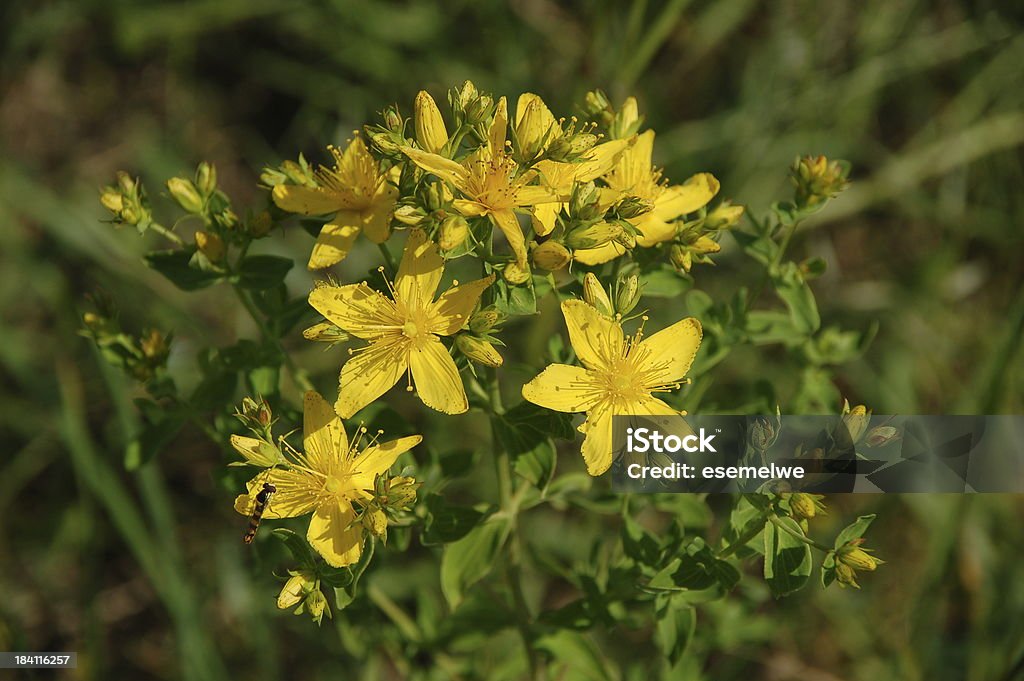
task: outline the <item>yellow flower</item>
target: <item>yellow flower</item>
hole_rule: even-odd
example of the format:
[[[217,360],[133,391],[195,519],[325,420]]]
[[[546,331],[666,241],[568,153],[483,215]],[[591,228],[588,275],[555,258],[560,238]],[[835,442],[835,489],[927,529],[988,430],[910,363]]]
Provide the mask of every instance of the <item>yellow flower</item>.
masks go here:
[[[445,413],[455,414],[467,411],[468,402],[458,369],[439,337],[452,335],[464,326],[483,292],[494,280],[494,275],[450,288],[435,301],[434,296],[443,274],[443,262],[436,247],[421,229],[412,229],[408,238],[390,298],[372,289],[365,283],[342,286],[320,286],[310,294],[309,301],[325,318],[351,335],[369,341],[342,367],[337,412],[347,419],[395,385],[408,372],[421,399],[427,406]]]
[[[389,237],[391,220],[397,196],[397,190],[389,181],[388,174],[381,171],[379,164],[370,154],[361,138],[355,137],[343,152],[333,146],[328,148],[336,160],[333,168],[320,167],[315,174],[318,187],[284,184],[275,185],[272,195],[277,206],[286,211],[307,215],[335,214],[334,218],[323,226],[308,262],[309,269],[322,269],[338,263],[346,257],[361,230],[373,243],[382,243]]]
[[[348,439],[341,420],[322,396],[310,390],[304,399],[303,453],[292,452],[293,459],[286,466],[263,471],[247,484],[248,493],[236,497],[235,510],[245,515],[252,513],[255,497],[266,482],[275,485],[276,491],[264,512],[264,519],[290,518],[312,514],[307,534],[308,543],[332,566],[343,567],[357,562],[362,552],[363,531],[353,504],[363,505],[372,500],[376,476],[386,473],[398,457],[421,442],[421,436],[414,435],[383,443],[373,441],[362,443],[362,432],[353,442]]]
[[[521,267],[526,265],[527,253],[525,239],[514,210],[557,200],[549,188],[531,184],[537,177],[536,171],[521,172],[517,163],[506,153],[505,144],[508,120],[506,99],[501,97],[488,133],[488,143],[459,162],[410,147],[403,147],[402,151],[420,168],[437,176],[458,190],[466,198],[454,200],[453,207],[464,216],[488,216],[505,236]]]
[[[629,220],[641,232],[637,238],[638,246],[650,247],[675,237],[676,227],[673,220],[704,207],[717,194],[720,185],[716,178],[708,173],[698,173],[680,185],[669,186],[662,178],[661,170],[652,166],[654,131],[648,130],[638,136],[635,144],[623,151],[613,169],[603,177],[612,193],[618,196],[634,196],[653,205],[653,209]],[[610,242],[601,247],[575,251],[574,258],[584,264],[593,265],[607,262],[624,253],[625,247],[615,242]]]
[[[589,474],[596,476],[606,471],[612,463],[612,415],[679,415],[678,411],[653,396],[653,392],[677,388],[688,370],[700,345],[703,329],[695,318],[684,319],[645,339],[640,332],[635,337],[626,338],[618,321],[603,315],[584,301],[570,300],[561,303],[572,346],[583,367],[553,364],[523,387],[523,398],[540,406],[562,412],[587,412],[586,421],[578,428],[585,436],[582,452]]]

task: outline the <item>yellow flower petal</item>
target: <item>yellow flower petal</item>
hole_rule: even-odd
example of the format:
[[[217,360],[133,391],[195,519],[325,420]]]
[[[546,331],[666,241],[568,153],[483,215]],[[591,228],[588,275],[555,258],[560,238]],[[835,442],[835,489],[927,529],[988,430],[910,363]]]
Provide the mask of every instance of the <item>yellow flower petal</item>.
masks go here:
[[[506,210],[494,211],[490,213],[492,219],[506,237],[511,249],[516,256],[516,260],[520,267],[527,267],[527,253],[524,235],[514,212],[507,208]]]
[[[409,351],[408,360],[415,386],[421,400],[428,406],[443,413],[454,414],[465,413],[468,409],[468,402],[462,380],[457,368],[448,351],[438,339],[434,339],[412,346]]]
[[[625,247],[616,242],[612,241],[593,249],[580,249],[573,252],[574,259],[582,264],[589,265],[596,265],[608,262],[625,253]]]
[[[335,463],[339,462],[348,449],[348,439],[341,421],[330,404],[316,391],[307,391],[304,396],[303,447],[305,456],[311,468],[321,472],[329,472]]]
[[[637,243],[644,247],[651,247],[675,237],[678,225],[660,219],[657,215],[652,212],[643,215],[633,220],[633,224],[641,232],[637,237]]]
[[[330,321],[347,332],[359,338],[368,339],[378,338],[381,334],[381,326],[401,327],[402,323],[398,318],[394,303],[380,293],[365,284],[354,284],[342,286],[321,286],[314,289],[308,297],[310,305]]]
[[[696,318],[686,318],[642,340],[631,353],[631,357],[635,357],[638,370],[650,375],[648,384],[652,386],[675,382],[681,380],[689,370],[699,348],[702,337],[702,326]]]
[[[594,376],[586,368],[560,364],[552,364],[522,387],[523,398],[539,406],[562,412],[580,412],[592,408],[595,400],[599,395],[595,393]]]
[[[249,515],[253,512],[255,496],[262,490],[263,484],[268,482],[276,487],[276,491],[272,496],[263,513],[263,519],[276,519],[302,516],[314,510],[317,502],[316,494],[320,486],[319,480],[301,471],[281,469],[269,469],[262,472],[247,483],[247,493],[236,497],[234,508],[240,514]]]
[[[614,166],[623,152],[635,143],[636,137],[622,140],[614,140],[597,145],[589,152],[586,160],[578,164],[575,174],[576,181],[583,182],[589,182],[608,173]]]
[[[384,204],[379,204],[363,212],[361,216],[361,223],[363,232],[370,241],[377,244],[384,243],[389,237],[391,232],[390,227],[391,220],[393,213],[394,201]]]
[[[333,220],[323,226],[308,260],[308,269],[313,270],[322,269],[341,262],[347,255],[360,231],[358,215],[348,211],[339,211]]]
[[[588,413],[586,421],[581,429],[586,434],[581,450],[588,472],[592,476],[599,476],[608,470],[613,460],[612,443],[612,411],[607,408],[600,408]]]
[[[431,305],[431,324],[430,331],[435,334],[447,336],[453,334],[464,326],[482,294],[493,282],[495,278],[493,274],[487,277],[450,288]]]
[[[532,224],[534,231],[538,236],[544,236],[551,233],[554,229],[556,225],[556,218],[562,205],[561,203],[551,202],[546,203],[540,203],[534,206],[531,213]]]
[[[428,305],[432,300],[443,274],[444,261],[439,254],[436,246],[421,229],[415,228],[410,231],[403,253],[395,281],[396,299],[409,308],[418,308]]]
[[[448,135],[442,115],[434,99],[425,91],[419,91],[415,101],[415,127],[417,143],[426,151],[435,154],[440,154],[448,142]]]
[[[524,207],[560,201],[558,197],[554,191],[548,187],[536,185],[521,187],[515,191],[515,205]]]
[[[694,212],[708,204],[718,192],[720,187],[719,181],[710,173],[699,173],[692,176],[681,185],[668,187],[656,200],[654,208],[652,212],[663,220],[672,220],[680,216]]]
[[[410,147],[402,147],[401,151],[423,170],[433,174],[456,187],[462,189],[468,176],[468,171],[460,164],[437,154],[426,152]]]
[[[316,188],[296,185],[278,185],[273,188],[272,197],[275,204],[283,210],[304,215],[322,215],[332,213],[349,207],[349,203],[342,197],[335,193]]]
[[[607,367],[612,360],[623,356],[624,338],[620,324],[602,315],[593,307],[581,300],[566,300],[561,306],[569,333],[571,343],[581,363],[588,368],[595,369]]]
[[[405,351],[401,343],[383,341],[368,346],[358,351],[346,362],[341,371],[340,378],[339,395],[334,408],[342,418],[349,418],[361,409],[375,400],[396,384],[407,370],[408,366]]]
[[[367,447],[354,461],[352,465],[353,483],[356,489],[372,491],[377,476],[388,471],[395,462],[397,458],[422,442],[422,435],[413,435]]]
[[[635,403],[630,405],[630,413],[634,415],[653,416],[679,416],[681,412],[675,409],[663,401],[647,394]],[[687,432],[679,432],[678,427],[675,421],[667,423],[672,433],[682,435],[690,434]]]
[[[457,199],[453,201],[453,207],[462,215],[468,217],[479,217],[487,214],[490,209],[486,206],[476,201],[463,199]]]
[[[330,566],[343,567],[356,563],[361,555],[363,533],[361,524],[356,521],[356,516],[351,506],[346,502],[331,500],[321,505],[314,514],[311,520],[307,534],[307,538],[310,544],[325,560]]]

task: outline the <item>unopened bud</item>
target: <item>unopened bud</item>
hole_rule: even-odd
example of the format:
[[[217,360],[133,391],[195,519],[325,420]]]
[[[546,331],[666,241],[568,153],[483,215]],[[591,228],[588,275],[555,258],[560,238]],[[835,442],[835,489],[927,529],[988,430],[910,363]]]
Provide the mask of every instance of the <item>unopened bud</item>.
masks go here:
[[[103,206],[116,215],[120,214],[124,207],[124,201],[121,192],[113,187],[107,187],[102,190],[100,200]]]
[[[289,609],[297,605],[306,599],[308,595],[316,589],[316,579],[314,573],[307,571],[301,571],[290,577],[282,589],[277,599],[277,607],[280,609]]]
[[[152,363],[158,364],[164,362],[169,354],[169,348],[166,337],[159,330],[153,329],[139,339],[139,344],[144,356]]]
[[[868,432],[865,438],[865,444],[869,447],[881,447],[901,439],[902,435],[898,428],[884,425],[875,427]]]
[[[504,315],[496,309],[492,307],[487,307],[476,312],[470,317],[469,324],[469,329],[475,333],[484,333],[490,330],[499,324],[504,320]]]
[[[617,204],[615,210],[620,217],[627,219],[633,219],[649,212],[653,209],[653,203],[639,197],[632,196],[624,199]]]
[[[303,336],[306,340],[329,343],[333,344],[349,340],[349,335],[339,327],[330,322],[322,322],[307,328],[303,331]]]
[[[216,170],[214,166],[206,162],[203,162],[198,165],[196,176],[195,185],[198,191],[205,197],[209,197],[216,190],[217,178]]]
[[[793,517],[798,520],[809,520],[824,512],[824,506],[820,500],[824,496],[800,492],[790,494],[789,505]]]
[[[569,203],[569,215],[575,219],[585,221],[593,220],[601,216],[602,212],[599,203],[601,191],[593,182],[577,184],[573,189]]]
[[[812,208],[820,206],[843,191],[848,185],[847,177],[848,168],[844,162],[830,161],[824,156],[808,156],[796,159],[791,169],[791,179],[796,188],[794,200],[799,208]]]
[[[204,255],[213,263],[219,263],[224,259],[225,253],[225,246],[223,241],[219,235],[210,232],[198,231],[195,234],[195,242],[198,249]]]
[[[400,134],[404,134],[405,121],[396,106],[392,105],[384,109],[382,115],[384,127],[391,132]]]
[[[374,537],[381,538],[386,536],[388,523],[386,514],[382,510],[375,508],[365,510],[361,517],[362,523],[366,530],[370,532]]]
[[[394,218],[405,225],[412,226],[417,226],[428,216],[422,209],[417,206],[407,205],[399,205],[394,212]]]
[[[707,214],[703,225],[705,229],[712,230],[719,230],[731,228],[740,220],[745,210],[744,206],[734,205],[727,200],[722,202]]]
[[[501,356],[490,342],[479,337],[469,334],[462,333],[455,336],[455,344],[459,351],[469,359],[485,366],[494,367],[498,367],[503,364],[503,360]]]
[[[572,258],[571,253],[561,244],[553,240],[549,240],[534,248],[532,252],[533,261],[536,266],[544,270],[551,271],[561,270],[568,265]]]
[[[531,273],[528,267],[521,266],[516,262],[510,262],[505,267],[502,273],[505,280],[514,285],[521,285],[526,283],[531,278]]]
[[[230,440],[233,448],[244,458],[246,463],[263,468],[268,468],[285,462],[283,456],[278,447],[264,440],[246,436],[232,435]]]
[[[837,551],[836,557],[838,562],[847,565],[855,570],[864,571],[872,571],[876,570],[877,566],[885,562],[873,556],[866,550],[860,547],[863,543],[863,538],[859,538],[851,541],[846,544]]]
[[[175,177],[168,180],[166,185],[171,195],[184,210],[190,213],[199,214],[203,212],[203,198],[198,191],[192,181],[185,178]]]
[[[583,287],[584,300],[602,314],[611,318],[615,313],[615,309],[606,291],[596,276],[593,273],[589,272],[584,276]]]
[[[409,508],[416,500],[419,485],[414,478],[406,476],[397,476],[390,479],[388,483],[387,503],[388,507],[398,510],[404,510]]]
[[[573,250],[597,248],[621,237],[623,233],[622,226],[614,222],[600,221],[592,224],[578,227],[570,231],[565,237],[565,244]]]
[[[620,277],[616,291],[615,304],[615,311],[621,315],[627,315],[634,309],[639,302],[641,297],[642,287],[638,273],[634,273],[626,276]]]
[[[856,444],[863,436],[870,422],[871,416],[871,411],[866,409],[865,405],[859,405],[855,406],[851,409],[847,403],[844,403],[842,419],[843,424],[850,436],[851,443]]]
[[[468,222],[464,217],[456,215],[446,218],[441,224],[439,231],[438,247],[444,252],[448,252],[453,250],[465,243],[469,233],[469,226]]]
[[[419,91],[415,101],[415,123],[416,139],[421,149],[436,154],[441,154],[448,142],[448,134],[440,111],[431,95],[425,91]]]

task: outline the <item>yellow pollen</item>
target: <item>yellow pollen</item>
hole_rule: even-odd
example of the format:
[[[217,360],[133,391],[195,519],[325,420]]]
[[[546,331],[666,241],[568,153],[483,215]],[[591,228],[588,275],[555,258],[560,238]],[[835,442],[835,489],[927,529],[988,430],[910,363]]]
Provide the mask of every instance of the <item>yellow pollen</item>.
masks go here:
[[[419,335],[419,331],[417,325],[411,321],[406,321],[402,328],[402,334],[411,339],[415,338]]]

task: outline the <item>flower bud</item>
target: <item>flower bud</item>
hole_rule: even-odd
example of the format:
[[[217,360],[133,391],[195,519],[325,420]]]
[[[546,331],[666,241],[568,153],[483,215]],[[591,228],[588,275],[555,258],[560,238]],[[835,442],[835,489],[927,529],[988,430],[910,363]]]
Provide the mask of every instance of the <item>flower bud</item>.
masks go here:
[[[902,435],[897,427],[892,426],[882,425],[872,429],[866,434],[865,443],[868,447],[881,447],[901,439]]]
[[[824,496],[800,492],[796,492],[789,495],[789,504],[792,516],[798,520],[810,520],[820,513],[824,513],[824,504],[820,501]]]
[[[195,234],[195,242],[198,250],[204,255],[213,263],[219,263],[224,259],[225,253],[225,248],[224,243],[220,236],[211,232],[197,231]]]
[[[323,615],[326,613],[330,618],[330,612],[328,609],[326,598],[320,589],[317,588],[309,592],[304,604],[312,620],[319,624],[322,620]]]
[[[257,214],[248,222],[247,227],[249,234],[255,238],[260,238],[267,235],[273,226],[272,218],[269,212],[265,210]]]
[[[198,165],[196,176],[195,185],[200,194],[208,198],[216,190],[217,178],[216,170],[214,166],[206,162],[203,162]]]
[[[168,180],[166,185],[171,195],[184,210],[190,213],[199,214],[203,212],[203,198],[199,193],[192,181],[185,178],[175,177]]]
[[[394,218],[405,225],[412,226],[417,226],[426,219],[427,213],[417,206],[407,205],[399,205],[394,212]]]
[[[414,478],[406,476],[397,476],[392,478],[388,481],[387,502],[387,507],[399,510],[407,510],[416,500],[417,494],[417,490],[420,485],[416,482]]]
[[[591,271],[584,276],[583,287],[584,300],[602,314],[609,317],[614,316],[615,310],[609,297],[599,280]]]
[[[634,273],[626,276],[620,277],[617,287],[615,301],[615,309],[618,314],[623,315],[629,314],[636,306],[640,301],[642,289],[640,279],[638,274]]]
[[[526,283],[531,278],[531,273],[528,267],[524,267],[515,262],[510,262],[505,267],[502,274],[506,281],[514,285],[521,285]]]
[[[704,228],[710,230],[717,230],[728,229],[738,223],[745,210],[744,206],[736,205],[732,205],[731,201],[725,200],[708,213],[703,224]]]
[[[796,159],[791,169],[791,180],[796,188],[794,201],[799,208],[814,208],[820,206],[843,191],[849,185],[846,177],[848,169],[844,163],[836,161],[830,161],[824,156],[813,157],[809,156]]]
[[[604,92],[600,90],[595,90],[586,93],[584,100],[584,111],[589,117],[594,118],[611,110],[611,104]]]
[[[425,91],[420,91],[416,97],[414,110],[416,139],[421,149],[436,154],[442,154],[448,141],[448,134],[440,111],[431,95]]]
[[[469,334],[461,333],[455,336],[455,344],[459,351],[469,359],[485,366],[494,367],[498,367],[502,365],[503,359],[490,342],[479,337]]]
[[[297,605],[306,599],[317,588],[315,575],[309,571],[301,571],[292,575],[285,584],[280,593],[277,599],[277,607],[280,609],[289,609]]]
[[[166,360],[169,354],[169,348],[166,337],[159,330],[153,329],[139,339],[139,345],[143,354],[151,364],[163,364]]]
[[[561,162],[573,162],[581,160],[598,142],[598,138],[595,134],[588,132],[580,132],[561,136],[552,141],[547,150],[547,156],[553,160]]]
[[[306,340],[329,343],[331,344],[343,342],[349,339],[349,335],[339,327],[330,322],[322,322],[309,327],[303,331],[303,336]]]
[[[361,517],[361,521],[365,529],[371,533],[374,537],[381,538],[386,537],[388,522],[387,517],[383,510],[376,508],[368,508],[363,513]]]
[[[392,105],[385,108],[382,114],[383,121],[385,129],[389,131],[400,135],[404,134],[405,124],[405,120],[400,113],[397,106]]]
[[[842,422],[850,436],[851,441],[854,445],[862,438],[870,422],[871,412],[863,405],[858,405],[850,409],[848,402],[844,402],[844,407],[842,417]]]
[[[617,204],[615,209],[617,214],[624,219],[633,219],[649,212],[653,209],[653,203],[639,197],[631,196],[625,198]]]
[[[763,416],[759,416],[755,418],[748,438],[751,446],[756,450],[760,452],[765,452],[774,444],[778,437],[780,424],[778,417]]]
[[[100,201],[105,208],[116,215],[120,213],[124,207],[124,201],[121,192],[113,187],[105,187],[101,193]]]
[[[470,330],[475,333],[486,333],[504,321],[504,315],[496,309],[492,307],[487,307],[476,312],[470,317],[469,324]]]
[[[708,236],[700,236],[693,243],[685,244],[674,244],[670,251],[670,258],[674,265],[685,272],[689,272],[694,262],[710,264],[711,260],[706,256],[720,251],[722,246]]]
[[[439,231],[439,235],[438,246],[442,252],[450,252],[465,243],[469,235],[469,225],[467,220],[461,216],[457,215],[446,218],[441,224]]]
[[[872,556],[868,552],[856,545],[851,546],[852,542],[838,552],[838,560],[856,570],[870,571],[874,571],[883,561]]]
[[[575,219],[585,221],[595,220],[603,214],[599,204],[601,190],[592,182],[578,184],[574,187],[570,197],[569,206],[569,215]]]
[[[846,564],[837,562],[835,566],[835,576],[841,587],[850,586],[860,589],[859,585],[856,581],[856,577],[854,569]]]
[[[597,248],[623,236],[622,226],[614,222],[600,221],[589,225],[582,225],[570,231],[565,237],[565,244],[573,250]]]
[[[274,445],[261,439],[237,435],[232,435],[230,439],[232,447],[243,457],[248,464],[263,468],[268,468],[283,463],[284,459],[280,449]]]
[[[570,252],[561,244],[554,240],[548,240],[534,248],[532,252],[533,261],[536,266],[544,270],[551,271],[561,270],[568,265],[572,257]]]

